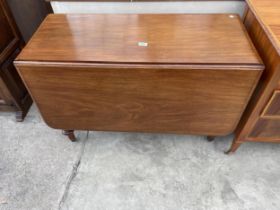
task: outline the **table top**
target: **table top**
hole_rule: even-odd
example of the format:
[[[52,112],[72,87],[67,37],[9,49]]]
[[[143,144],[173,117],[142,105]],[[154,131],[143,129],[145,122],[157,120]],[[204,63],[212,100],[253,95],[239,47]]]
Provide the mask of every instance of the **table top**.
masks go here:
[[[16,60],[21,61],[38,61],[71,62],[109,63],[158,64],[201,64],[252,65],[257,66],[262,63],[254,47],[249,39],[246,31],[240,20],[239,16],[223,14],[216,15],[164,14],[157,15],[147,14],[114,15],[110,14],[85,15],[71,14],[51,14],[46,19]]]
[[[269,36],[269,37],[280,55],[280,0],[247,0],[248,6],[258,19],[262,26]]]

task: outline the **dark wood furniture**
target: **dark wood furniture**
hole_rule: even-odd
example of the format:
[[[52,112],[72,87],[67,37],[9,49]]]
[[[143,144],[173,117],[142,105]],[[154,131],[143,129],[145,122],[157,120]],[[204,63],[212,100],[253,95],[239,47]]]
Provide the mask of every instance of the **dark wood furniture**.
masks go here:
[[[19,53],[22,48],[24,43],[18,30],[12,17],[8,7],[4,0],[0,0],[0,26],[1,30],[0,37],[0,111],[16,111],[16,117],[17,121],[22,121],[24,118],[32,102],[31,98],[28,93],[13,64],[13,61]]]
[[[45,1],[46,0],[6,0],[7,3],[10,9],[16,23],[20,31],[25,42],[28,42],[31,37],[37,29],[41,23],[47,15],[47,14],[52,13],[52,9],[50,3]]]
[[[237,129],[236,136],[228,153],[236,151],[239,146],[244,142],[275,142],[280,143],[280,73],[280,1],[276,0],[247,0],[248,7],[244,19],[244,23],[248,32],[264,62],[266,68],[262,76],[255,92],[239,125]]]
[[[155,132],[207,135],[211,136],[226,135],[234,131],[263,70],[264,66],[248,36],[238,15],[49,15],[32,39],[17,58],[15,64],[30,93],[35,101],[46,123],[51,127],[64,130],[71,140],[74,140],[73,130],[97,130],[120,131]]]

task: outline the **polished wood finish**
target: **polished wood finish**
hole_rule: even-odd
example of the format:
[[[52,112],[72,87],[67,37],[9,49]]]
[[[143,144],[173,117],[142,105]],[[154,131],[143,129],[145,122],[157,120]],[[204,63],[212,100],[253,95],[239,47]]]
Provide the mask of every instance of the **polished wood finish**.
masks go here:
[[[51,127],[64,130],[97,130],[180,133],[196,134],[214,136],[226,135],[234,131],[256,85],[264,67],[238,16],[218,15],[50,15],[43,24],[16,60],[16,66],[38,107],[46,123]],[[137,45],[139,41],[149,43],[146,47]]]
[[[258,22],[265,31],[272,44],[279,54],[280,50],[280,33],[279,29],[280,25],[279,19],[280,1],[274,0],[247,0],[247,2],[250,8],[250,10],[254,15]]]
[[[280,125],[280,121],[278,120],[273,120],[260,118],[257,122],[249,136],[249,139],[250,137],[252,142],[254,138],[256,138],[261,139],[259,138],[267,139],[269,142],[269,139],[274,140],[272,141],[278,140],[279,143],[280,135],[280,131],[279,127]]]
[[[0,37],[0,111],[16,111],[16,117],[18,121],[22,121],[24,118],[32,102],[31,98],[28,93],[13,64],[13,61],[20,51],[24,43],[17,28],[6,3],[4,0],[0,0],[0,26],[1,30]]]
[[[280,119],[280,90],[275,90],[271,98],[267,104],[261,115],[262,118],[275,119]]]
[[[186,66],[181,69],[163,66],[151,66],[144,67],[116,65],[112,67],[105,66],[101,67],[90,65],[86,66],[74,64],[38,65],[29,64],[25,66],[17,63],[22,76],[41,112],[44,119],[50,127],[62,129],[93,130],[162,132],[213,135],[225,135],[230,133],[234,130],[245,107],[248,99],[260,75],[261,70],[234,70],[224,69],[216,70],[195,68]],[[225,82],[217,82],[217,80],[226,81],[230,77],[232,82],[230,86]]]
[[[254,94],[240,123],[237,129],[236,136],[229,152],[233,152],[244,142],[252,141],[271,142],[280,142],[280,125],[278,116],[279,102],[279,95],[278,95],[280,88],[279,84],[280,78],[280,36],[279,32],[280,22],[280,1],[270,0],[248,0],[248,10],[245,17],[244,23],[248,32],[261,56],[266,67]]]
[[[261,59],[257,56],[255,49],[249,40],[238,16],[222,15],[166,15],[162,14],[158,15],[149,14],[143,15],[71,15],[58,14],[54,15],[50,15],[46,18],[45,22],[24,49],[17,60],[73,62],[71,61],[98,63],[131,63],[154,64],[214,64],[260,66]],[[149,47],[139,47],[138,42],[147,42]]]
[[[50,3],[45,1],[46,0],[6,0],[7,3],[9,7],[17,25],[22,35],[25,42],[28,42],[41,23],[47,15],[48,14],[53,12]]]

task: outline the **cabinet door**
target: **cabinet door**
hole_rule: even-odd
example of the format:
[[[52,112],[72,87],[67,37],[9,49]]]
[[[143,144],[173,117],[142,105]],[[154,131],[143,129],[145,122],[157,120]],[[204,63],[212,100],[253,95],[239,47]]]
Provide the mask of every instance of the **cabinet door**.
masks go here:
[[[268,141],[275,141],[280,142],[280,90],[274,90],[274,91],[270,99],[266,105],[259,119],[258,120],[249,136],[249,138],[254,138],[254,139],[258,138],[262,140],[263,141],[267,140]]]
[[[272,96],[266,106],[261,115],[262,118],[271,119],[276,119],[280,120],[280,90],[275,90],[272,95]]]
[[[5,85],[5,86],[9,91],[10,96],[12,96],[13,100],[13,103],[18,104],[18,105],[21,104],[21,101],[27,93],[27,91],[19,75],[18,74],[16,69],[13,63],[14,60],[19,53],[20,51],[18,48],[5,62],[1,67],[0,73],[0,77]],[[7,98],[6,96],[6,102],[8,97]]]
[[[49,13],[52,13],[52,9],[50,3],[45,0],[6,0],[7,3],[11,11],[19,29],[26,43],[28,41],[37,29],[41,23]]]
[[[254,139],[259,139],[263,141],[271,141],[280,142],[280,120],[264,119],[260,118],[257,122],[249,136],[249,138]]]
[[[0,61],[1,65],[4,61],[4,60],[8,58],[15,49],[19,46],[20,42],[20,38],[14,22],[4,0],[0,0],[0,30],[1,28],[0,37]]]
[[[1,76],[1,71],[0,73],[0,105],[13,105],[13,102],[12,97],[2,77]],[[1,111],[1,107],[0,109]]]

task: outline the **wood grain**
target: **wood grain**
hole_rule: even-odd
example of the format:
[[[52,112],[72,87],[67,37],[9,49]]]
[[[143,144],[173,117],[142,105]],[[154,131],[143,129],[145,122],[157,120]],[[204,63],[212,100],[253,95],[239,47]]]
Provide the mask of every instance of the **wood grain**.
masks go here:
[[[275,90],[273,93],[273,94],[266,106],[261,115],[262,118],[275,119],[276,119],[280,120],[280,90]]]
[[[236,145],[240,145],[240,143],[248,141],[280,142],[279,136],[276,130],[276,128],[280,129],[278,121],[275,119],[268,119],[263,115],[265,108],[269,106],[270,100],[274,92],[280,89],[280,58],[279,31],[275,30],[280,26],[280,8],[279,1],[270,0],[266,1],[254,0],[247,0],[249,9],[245,17],[244,23],[248,32],[254,43],[266,67],[258,85],[237,129],[236,136],[232,145],[231,152],[233,152],[237,149]],[[278,103],[273,106],[273,110],[277,110]]]
[[[268,37],[276,50],[277,50],[278,54],[280,54],[280,20],[280,1],[278,0],[247,0],[247,2],[250,8],[250,10],[254,15],[262,27],[265,31]]]
[[[225,135],[233,132],[262,71],[258,70],[239,70],[183,69],[137,68],[126,69],[122,68],[98,68],[87,66],[75,66],[66,64],[53,66],[31,65],[21,65],[17,63],[18,68],[41,112],[48,125],[54,128],[68,130],[96,130],[154,132],[159,132],[215,135]]]
[[[248,38],[245,29],[237,15],[232,18],[227,15],[150,15],[91,15],[59,15],[49,15],[38,31],[26,47],[17,60],[43,61],[78,62],[136,63],[189,64],[193,63],[198,64],[219,64],[258,65],[261,61],[257,55],[254,47]],[[137,42],[148,42],[148,47],[139,47]]]
[[[263,119],[259,119],[253,129],[249,136],[249,141],[254,141],[271,142],[280,142],[280,128],[279,130],[280,124],[280,120]]]
[[[36,103],[46,123],[53,128],[67,130],[103,130],[195,134],[213,136],[226,135],[234,131],[263,70],[263,65],[240,20],[236,15],[232,18],[227,15],[50,15],[46,20],[15,62],[17,68],[28,89]],[[137,46],[137,41],[146,41],[150,44],[145,48]]]

